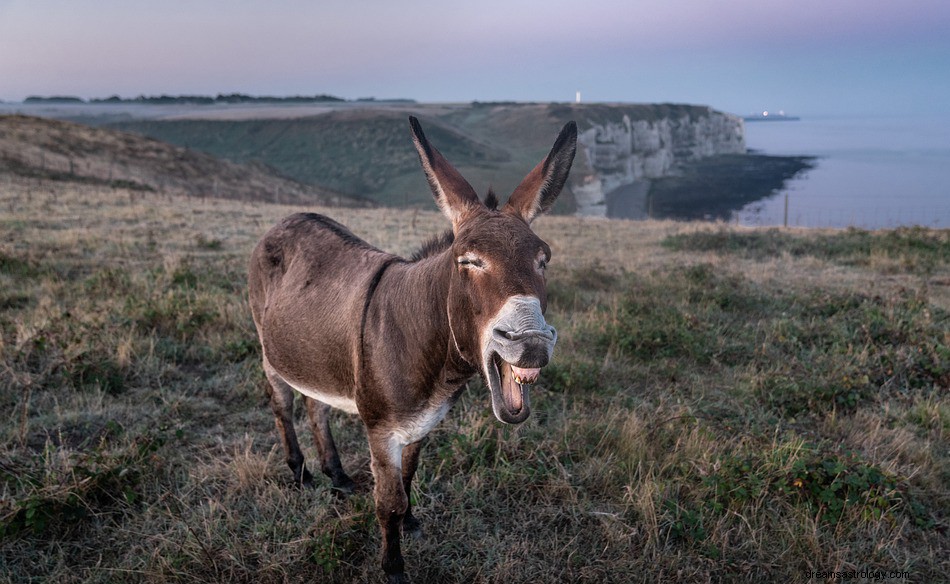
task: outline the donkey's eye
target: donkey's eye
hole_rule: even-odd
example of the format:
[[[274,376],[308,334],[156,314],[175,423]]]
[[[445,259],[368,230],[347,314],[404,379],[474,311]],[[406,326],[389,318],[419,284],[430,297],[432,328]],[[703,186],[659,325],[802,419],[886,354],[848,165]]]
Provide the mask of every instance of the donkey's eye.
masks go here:
[[[473,255],[467,254],[468,255],[461,256],[457,258],[457,262],[459,266],[467,267],[484,268],[484,263],[482,259],[478,257]]]
[[[549,262],[549,258],[544,254],[542,253],[538,255],[537,262],[537,270],[540,272],[544,272]]]

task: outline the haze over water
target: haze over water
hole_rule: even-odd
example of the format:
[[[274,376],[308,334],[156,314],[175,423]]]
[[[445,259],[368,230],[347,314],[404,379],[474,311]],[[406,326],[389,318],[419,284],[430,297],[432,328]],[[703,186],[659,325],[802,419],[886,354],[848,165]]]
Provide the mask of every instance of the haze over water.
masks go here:
[[[814,168],[787,182],[784,190],[769,198],[746,206],[737,215],[739,223],[749,225],[783,225],[785,193],[789,196],[788,222],[789,226],[875,228],[914,225],[950,228],[950,118],[939,116],[907,115],[876,116],[813,116],[797,121],[745,123],[747,148],[774,155],[811,155],[819,157]]]

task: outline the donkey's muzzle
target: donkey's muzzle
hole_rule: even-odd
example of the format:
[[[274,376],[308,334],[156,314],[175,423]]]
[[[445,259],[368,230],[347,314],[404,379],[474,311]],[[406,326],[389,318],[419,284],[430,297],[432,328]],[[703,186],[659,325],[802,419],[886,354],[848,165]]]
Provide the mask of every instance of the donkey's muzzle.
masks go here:
[[[493,347],[505,361],[521,368],[541,368],[548,364],[556,339],[556,330],[552,327],[547,327],[547,330],[537,329],[532,329],[521,331],[506,331],[496,328],[493,332]]]
[[[557,337],[556,329],[545,322],[538,298],[526,296],[510,297],[491,324],[491,331],[483,341],[483,368],[491,393],[493,411],[499,420],[506,423],[519,423],[527,419],[530,409],[528,390],[537,379],[541,368],[549,363]]]

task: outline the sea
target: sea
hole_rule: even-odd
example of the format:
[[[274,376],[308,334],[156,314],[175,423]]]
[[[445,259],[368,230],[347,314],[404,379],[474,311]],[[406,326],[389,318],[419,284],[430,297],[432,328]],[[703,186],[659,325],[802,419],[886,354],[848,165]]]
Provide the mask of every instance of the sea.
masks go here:
[[[809,227],[855,227],[869,229],[919,225],[929,227],[950,228],[950,118],[908,114],[875,116],[803,116],[798,121],[745,121],[746,148],[769,155],[803,155],[816,157],[815,166],[789,180],[769,197],[747,205],[734,214],[736,223],[753,226],[783,225]]]

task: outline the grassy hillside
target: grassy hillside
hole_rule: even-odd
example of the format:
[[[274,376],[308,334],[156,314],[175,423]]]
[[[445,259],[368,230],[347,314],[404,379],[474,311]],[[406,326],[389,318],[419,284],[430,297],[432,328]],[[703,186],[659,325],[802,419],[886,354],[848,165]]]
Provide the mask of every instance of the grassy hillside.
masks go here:
[[[154,192],[164,194],[308,204],[337,204],[366,206],[368,201],[345,196],[326,188],[302,183],[279,175],[272,169],[260,164],[244,165],[217,159],[212,156],[138,135],[62,121],[17,115],[0,116],[0,174],[15,174],[23,177],[126,188],[141,192]]]
[[[585,129],[591,124],[617,122],[627,115],[634,120],[708,116],[709,107],[671,104],[586,104],[476,103],[447,106],[415,104],[344,109],[308,118],[236,120],[207,120],[191,119],[112,122],[110,127],[131,131],[242,163],[258,160],[297,180],[372,199],[391,206],[429,206],[431,198],[411,145],[406,119],[410,113],[420,116],[430,140],[457,166],[481,195],[492,185],[500,193],[509,194],[529,170],[547,154],[561,126],[574,119]],[[571,214],[576,210],[569,186],[554,211]]]
[[[915,229],[882,232],[761,230],[666,222],[589,221],[548,216],[535,224],[552,248],[549,318],[559,329],[559,344],[532,397],[533,415],[522,427],[504,427],[493,418],[485,388],[474,380],[425,447],[411,498],[428,537],[407,542],[403,551],[415,582],[810,582],[807,571],[900,570],[911,582],[946,582],[950,560],[950,232]],[[251,247],[274,221],[297,208],[232,201],[136,196],[120,189],[7,177],[0,179],[0,425],[0,582],[380,582],[368,451],[359,421],[340,413],[333,422],[345,466],[360,485],[356,496],[338,501],[322,476],[315,490],[293,490],[265,397],[255,334],[246,304],[245,265]],[[336,209],[325,211],[377,245],[405,254],[447,223],[435,212]]]
[[[372,196],[377,200],[396,205],[424,205],[430,203],[431,195],[419,166],[418,157],[412,145],[406,114],[374,110],[351,110],[298,119],[272,119],[239,121],[205,120],[140,121],[113,124],[117,128],[134,131],[240,162],[261,161],[300,181],[323,185],[338,191],[357,195]],[[505,150],[476,141],[433,119],[423,119],[427,135],[439,148],[473,182],[480,182],[486,172],[509,161],[512,156]],[[522,166],[520,170],[525,175],[535,163]]]

